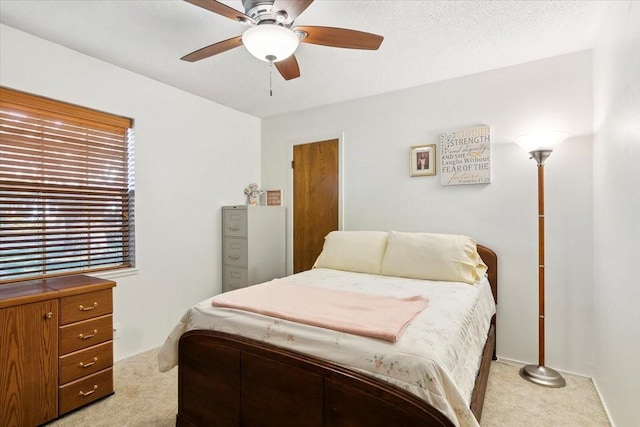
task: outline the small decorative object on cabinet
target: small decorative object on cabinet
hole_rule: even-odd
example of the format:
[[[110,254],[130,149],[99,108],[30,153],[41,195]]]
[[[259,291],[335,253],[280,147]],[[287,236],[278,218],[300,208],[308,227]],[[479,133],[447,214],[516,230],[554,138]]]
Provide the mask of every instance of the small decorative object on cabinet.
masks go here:
[[[255,183],[250,183],[244,190],[244,194],[247,195],[247,204],[254,206],[260,205],[260,196],[265,192]]]
[[[266,193],[266,202],[267,206],[281,206],[282,204],[282,190],[267,190]]]
[[[72,410],[113,393],[112,302],[112,292],[115,282],[82,275],[75,275],[50,279],[33,280],[0,286],[0,402],[0,426],[36,426],[52,420]]]
[[[222,207],[223,271],[222,291],[224,292],[285,276],[285,208],[281,206],[253,206],[241,205]]]

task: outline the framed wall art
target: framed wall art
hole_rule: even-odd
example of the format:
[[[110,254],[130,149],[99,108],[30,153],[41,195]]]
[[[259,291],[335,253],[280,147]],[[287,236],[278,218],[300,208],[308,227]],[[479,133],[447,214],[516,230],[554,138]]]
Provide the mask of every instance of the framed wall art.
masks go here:
[[[429,144],[427,145],[414,146],[410,147],[410,176],[414,177],[419,176],[431,176],[436,174],[436,144]]]
[[[481,126],[483,127],[472,128],[440,134],[440,172],[441,185],[489,184],[491,180],[490,163],[490,126]]]

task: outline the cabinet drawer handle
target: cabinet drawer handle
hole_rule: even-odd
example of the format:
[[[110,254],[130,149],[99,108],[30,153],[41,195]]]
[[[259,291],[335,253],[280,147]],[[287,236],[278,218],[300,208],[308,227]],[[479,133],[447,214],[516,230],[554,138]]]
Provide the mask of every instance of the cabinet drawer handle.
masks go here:
[[[98,389],[98,384],[94,385],[92,390],[85,392],[82,391],[82,390],[79,392],[79,396],[87,396],[93,393]]]
[[[96,308],[98,304],[97,302],[94,302],[92,306],[88,307],[84,307],[83,305],[79,305],[78,309],[80,310],[78,311],[87,311],[92,310]]]
[[[240,227],[238,226],[231,226],[230,225],[229,230],[234,231],[239,231],[240,229]]]
[[[79,363],[79,367],[82,368],[87,368],[93,365],[97,362],[98,358],[96,357],[95,356],[91,362],[84,363],[82,362]]]
[[[53,313],[52,312],[48,312],[47,314],[46,312],[45,318],[50,319],[53,317]]]
[[[88,335],[79,334],[78,338],[83,340],[88,339],[94,337],[97,333],[98,331],[94,329],[92,334]]]
[[[228,258],[232,260],[238,260],[240,257],[237,255],[229,255]]]

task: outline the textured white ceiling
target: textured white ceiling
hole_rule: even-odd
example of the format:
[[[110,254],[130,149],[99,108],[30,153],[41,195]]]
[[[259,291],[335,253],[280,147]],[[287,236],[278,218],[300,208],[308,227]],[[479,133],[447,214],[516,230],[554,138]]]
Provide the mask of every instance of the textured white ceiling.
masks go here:
[[[241,47],[195,63],[180,61],[180,57],[204,46],[241,34],[247,27],[183,1],[175,0],[0,0],[0,22],[15,28],[255,116],[264,117],[359,98],[568,53],[592,48],[608,5],[606,1],[486,1],[317,0],[296,19],[296,24],[341,27],[376,33],[386,37],[378,51],[362,51],[301,44],[296,53],[301,72],[301,78],[285,81],[273,69],[273,96],[269,96],[269,65],[254,58]],[[228,0],[223,3],[242,11],[241,0]]]

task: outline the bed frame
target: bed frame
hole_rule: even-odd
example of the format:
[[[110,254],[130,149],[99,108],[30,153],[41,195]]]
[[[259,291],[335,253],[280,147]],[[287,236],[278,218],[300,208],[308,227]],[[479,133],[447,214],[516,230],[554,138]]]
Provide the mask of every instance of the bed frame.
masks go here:
[[[177,426],[215,426],[219,427],[254,426],[347,426],[386,427],[391,425],[404,426],[454,426],[452,422],[439,411],[408,391],[375,378],[324,360],[253,340],[224,333],[206,330],[192,330],[182,335],[179,342],[178,402]],[[472,412],[480,421],[491,360],[495,357],[495,319],[494,315],[484,349],[470,405]],[[494,298],[497,303],[497,255],[490,249],[478,244],[478,252],[489,268],[488,273]]]

